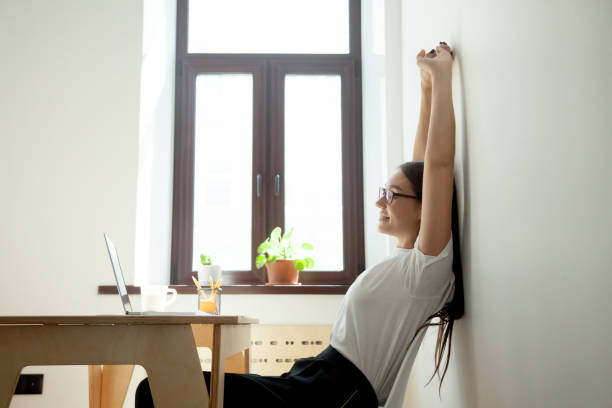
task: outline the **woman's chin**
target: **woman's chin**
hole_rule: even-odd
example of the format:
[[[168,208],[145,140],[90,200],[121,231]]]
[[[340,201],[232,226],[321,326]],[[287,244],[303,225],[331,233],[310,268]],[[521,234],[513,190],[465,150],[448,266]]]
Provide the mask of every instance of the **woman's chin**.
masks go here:
[[[384,221],[380,221],[378,224],[378,231],[382,233],[387,233],[387,232],[389,229],[387,224],[388,223]]]

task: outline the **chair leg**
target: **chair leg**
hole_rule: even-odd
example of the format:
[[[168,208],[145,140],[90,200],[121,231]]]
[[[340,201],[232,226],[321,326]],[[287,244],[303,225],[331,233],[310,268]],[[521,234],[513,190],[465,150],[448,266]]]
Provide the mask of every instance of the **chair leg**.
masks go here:
[[[89,365],[88,368],[89,395],[89,408],[100,408],[101,402],[101,394],[102,372],[102,365]]]
[[[134,365],[105,365],[103,370],[101,392],[101,403],[100,408],[122,408],[131,380],[134,369]]]
[[[248,373],[248,370],[246,366],[246,361],[243,352],[240,352],[226,359],[225,372],[228,373],[238,373],[242,374],[244,373]]]

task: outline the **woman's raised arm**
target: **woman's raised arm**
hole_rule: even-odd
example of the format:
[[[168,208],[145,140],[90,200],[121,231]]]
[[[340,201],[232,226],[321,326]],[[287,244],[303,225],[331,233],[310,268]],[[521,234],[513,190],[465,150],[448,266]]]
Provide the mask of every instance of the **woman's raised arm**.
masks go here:
[[[447,47],[438,46],[437,49],[439,56],[433,59],[419,58],[419,65],[430,71],[433,80],[431,117],[424,163],[422,202],[419,248],[426,255],[438,256],[446,246],[452,234],[452,207],[454,176],[455,133],[455,123],[452,99],[452,70],[453,56]]]
[[[419,118],[413,152],[413,161],[424,161],[427,143],[427,139],[431,112],[432,86],[431,74],[428,71],[421,69],[421,101]],[[436,56],[435,49],[433,53],[425,54],[425,50],[421,50],[417,56],[417,61],[419,57],[432,57]]]

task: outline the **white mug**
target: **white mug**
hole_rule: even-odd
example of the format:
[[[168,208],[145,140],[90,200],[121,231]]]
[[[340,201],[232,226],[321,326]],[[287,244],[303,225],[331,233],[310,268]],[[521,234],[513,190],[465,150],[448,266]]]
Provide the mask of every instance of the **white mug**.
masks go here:
[[[166,285],[148,285],[141,287],[141,306],[143,312],[163,312],[166,306],[170,305],[176,300],[177,292],[175,288],[170,288]],[[168,301],[168,296],[170,293],[172,296]]]

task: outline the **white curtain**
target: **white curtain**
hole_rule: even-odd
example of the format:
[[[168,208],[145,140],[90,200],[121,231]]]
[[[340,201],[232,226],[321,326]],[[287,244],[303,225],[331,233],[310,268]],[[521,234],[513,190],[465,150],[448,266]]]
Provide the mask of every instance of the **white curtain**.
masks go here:
[[[139,134],[139,147],[135,247],[135,285],[150,284],[169,284],[172,203],[174,91],[176,19],[176,0],[145,0],[143,4],[143,49],[141,75],[141,88]]]
[[[404,147],[402,63],[402,51],[401,0],[362,0],[362,52],[363,132],[364,208],[366,267],[371,266],[386,257],[397,244],[397,239],[379,233],[377,229],[379,210],[375,205],[378,186],[383,185],[392,173],[405,159],[403,155]]]

